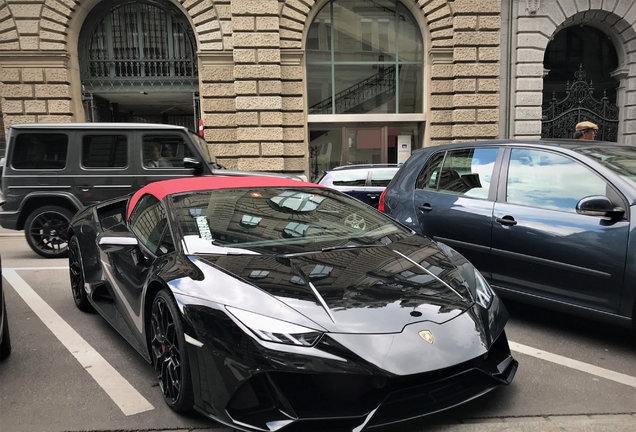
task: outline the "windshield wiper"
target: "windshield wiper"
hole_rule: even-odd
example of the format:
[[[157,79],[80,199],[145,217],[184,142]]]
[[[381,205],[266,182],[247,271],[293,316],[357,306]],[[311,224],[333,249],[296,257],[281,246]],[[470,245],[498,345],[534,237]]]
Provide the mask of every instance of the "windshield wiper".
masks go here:
[[[340,250],[354,249],[367,248],[383,247],[386,245],[382,244],[347,244],[343,245],[339,245],[321,248],[321,252],[326,252]]]
[[[279,256],[287,258],[291,258],[301,256],[312,255],[320,253],[335,251],[340,250],[359,249],[368,248],[383,247],[387,245],[381,244],[346,244],[350,242],[348,241],[344,244],[343,244],[321,248],[320,250],[313,250],[301,252],[281,254]]]

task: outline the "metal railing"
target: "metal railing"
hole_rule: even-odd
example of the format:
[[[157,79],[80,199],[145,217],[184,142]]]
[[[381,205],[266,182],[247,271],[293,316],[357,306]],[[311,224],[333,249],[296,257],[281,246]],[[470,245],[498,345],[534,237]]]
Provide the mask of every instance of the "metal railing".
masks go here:
[[[356,107],[378,96],[395,90],[396,86],[396,66],[391,66],[381,70],[376,74],[359,82],[335,95],[335,113],[339,114],[346,113]],[[332,114],[334,109],[333,102],[334,98],[330,97],[308,108],[309,114]]]

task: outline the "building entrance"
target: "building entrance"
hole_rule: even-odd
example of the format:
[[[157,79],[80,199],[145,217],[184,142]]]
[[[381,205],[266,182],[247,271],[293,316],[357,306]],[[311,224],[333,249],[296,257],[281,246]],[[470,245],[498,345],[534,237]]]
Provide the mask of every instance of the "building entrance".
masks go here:
[[[332,125],[310,124],[310,180],[316,180],[326,170],[345,165],[368,164],[398,164],[398,144],[410,143],[409,150],[421,147],[420,123],[400,123],[392,125],[360,124],[340,125]]]
[[[81,75],[86,121],[146,122],[174,124],[196,129],[200,112],[198,100],[198,74],[196,56],[196,44],[194,34],[185,16],[168,0],[160,0],[132,2],[125,0],[102,2],[88,15],[81,32],[79,50]]]

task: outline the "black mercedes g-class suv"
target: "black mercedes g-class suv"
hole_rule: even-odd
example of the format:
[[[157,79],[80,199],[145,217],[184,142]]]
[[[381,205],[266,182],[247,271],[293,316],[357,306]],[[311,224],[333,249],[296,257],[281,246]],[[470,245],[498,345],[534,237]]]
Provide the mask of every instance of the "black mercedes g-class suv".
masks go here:
[[[128,194],[153,181],[194,175],[237,174],[226,170],[218,172],[221,167],[209,153],[207,143],[200,137],[184,127],[156,124],[112,123],[73,123],[43,124],[14,124],[9,131],[1,179],[0,214],[0,225],[6,229],[25,230],[26,241],[35,252],[44,257],[64,257],[68,254],[66,233],[69,221],[77,211],[85,206],[111,198]]]

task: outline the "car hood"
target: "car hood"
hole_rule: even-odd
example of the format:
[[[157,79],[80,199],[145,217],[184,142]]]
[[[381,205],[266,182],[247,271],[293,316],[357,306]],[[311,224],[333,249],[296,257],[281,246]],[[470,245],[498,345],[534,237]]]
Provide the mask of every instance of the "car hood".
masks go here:
[[[203,272],[205,280],[212,279],[213,283],[203,282],[205,296],[211,300],[285,320],[291,319],[291,315],[271,303],[282,303],[328,331],[338,333],[374,334],[400,332],[408,324],[425,321],[441,324],[458,316],[473,304],[472,296],[458,269],[432,241],[419,236],[413,236],[396,243],[372,248],[352,248],[287,257],[267,255],[199,255],[191,258]],[[303,326],[308,322],[296,322]]]

